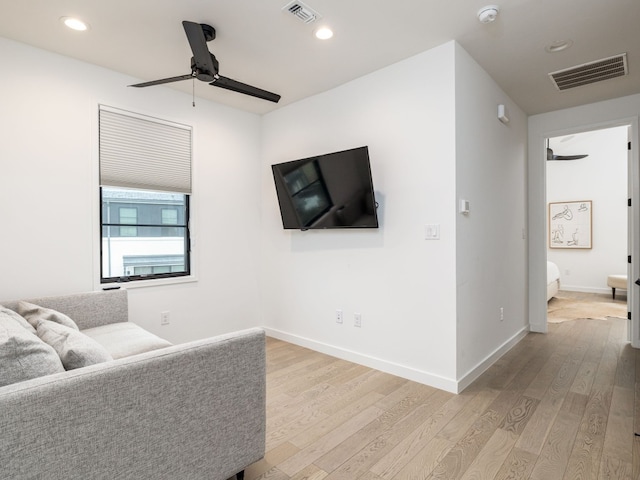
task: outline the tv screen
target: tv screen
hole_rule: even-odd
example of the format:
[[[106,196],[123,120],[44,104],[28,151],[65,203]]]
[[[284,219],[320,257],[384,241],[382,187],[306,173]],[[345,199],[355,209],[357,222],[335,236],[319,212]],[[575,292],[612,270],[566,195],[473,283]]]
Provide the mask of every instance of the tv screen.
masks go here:
[[[374,192],[367,146],[272,165],[274,179],[283,225],[287,229],[377,228],[378,224]]]

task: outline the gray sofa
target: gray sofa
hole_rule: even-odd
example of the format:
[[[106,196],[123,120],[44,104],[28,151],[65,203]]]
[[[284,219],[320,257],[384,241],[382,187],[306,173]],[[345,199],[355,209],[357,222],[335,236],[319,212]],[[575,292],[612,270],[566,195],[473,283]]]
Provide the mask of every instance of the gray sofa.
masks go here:
[[[256,328],[179,345],[175,345],[98,364],[52,374],[0,387],[0,479],[92,480],[96,479],[225,480],[237,474],[242,479],[244,468],[263,457],[265,448],[265,348],[264,331]],[[80,330],[128,320],[126,289],[28,300],[33,303],[60,311],[75,320]],[[0,302],[15,311],[17,302]]]

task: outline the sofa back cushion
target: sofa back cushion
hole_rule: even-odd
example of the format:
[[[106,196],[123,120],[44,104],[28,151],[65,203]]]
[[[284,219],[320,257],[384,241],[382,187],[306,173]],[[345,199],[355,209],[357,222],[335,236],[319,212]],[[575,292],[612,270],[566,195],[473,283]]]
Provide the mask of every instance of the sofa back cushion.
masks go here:
[[[80,330],[111,323],[128,321],[128,302],[127,289],[98,291],[47,297],[27,298],[21,300],[47,308],[52,309],[64,314],[73,320]],[[18,309],[18,300],[3,301],[0,298],[0,304],[15,311]]]
[[[24,325],[25,321],[21,322],[15,318],[16,314],[8,309],[0,307],[0,387],[11,384],[50,374],[64,372],[64,367],[55,350],[44,342]]]
[[[45,320],[54,322],[76,330],[80,330],[76,324],[71,318],[64,314],[55,310],[24,301],[19,301],[18,304],[17,312],[23,317],[36,329],[40,320]]]

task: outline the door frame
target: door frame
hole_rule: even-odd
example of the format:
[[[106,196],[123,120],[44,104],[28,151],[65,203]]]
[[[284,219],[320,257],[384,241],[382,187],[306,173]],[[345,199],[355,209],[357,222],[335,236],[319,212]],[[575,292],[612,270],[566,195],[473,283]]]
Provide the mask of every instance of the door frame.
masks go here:
[[[640,208],[640,163],[638,143],[639,131],[638,116],[622,118],[611,118],[604,120],[592,118],[590,123],[578,123],[579,115],[558,115],[552,119],[543,114],[535,117],[530,117],[529,126],[528,169],[528,307],[530,331],[544,333],[548,332],[546,290],[546,260],[547,256],[546,233],[547,224],[546,177],[546,139],[588,131],[621,126],[629,126],[631,144],[629,176],[631,180],[631,197],[632,201],[629,230],[631,255],[633,260],[629,268],[630,275],[629,286],[633,285],[632,279],[640,278],[640,221],[632,221],[639,218]],[[627,293],[628,303],[631,313],[628,337],[633,347],[640,348],[640,321],[638,309],[640,293],[640,287],[634,285]],[[597,109],[592,112],[591,118],[600,116]],[[586,114],[582,119],[590,120]]]

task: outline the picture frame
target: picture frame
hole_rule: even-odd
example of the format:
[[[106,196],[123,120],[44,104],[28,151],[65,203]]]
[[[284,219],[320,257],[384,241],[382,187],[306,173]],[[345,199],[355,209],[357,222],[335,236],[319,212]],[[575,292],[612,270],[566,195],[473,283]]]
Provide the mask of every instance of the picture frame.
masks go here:
[[[592,249],[592,201],[588,200],[581,201],[551,202],[549,204],[548,220],[549,248],[560,249]]]

